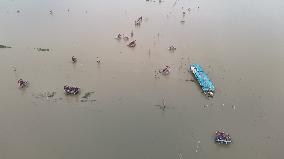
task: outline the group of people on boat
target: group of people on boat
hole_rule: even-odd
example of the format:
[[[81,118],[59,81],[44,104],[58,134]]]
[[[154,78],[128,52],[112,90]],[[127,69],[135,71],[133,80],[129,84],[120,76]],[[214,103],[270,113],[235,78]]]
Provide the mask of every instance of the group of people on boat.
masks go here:
[[[75,95],[79,93],[80,92],[80,88],[76,87],[69,86],[65,85],[64,88],[65,93],[67,94],[71,94]]]
[[[215,135],[215,142],[219,143],[220,144],[228,144],[232,142],[231,138],[229,134],[221,131],[217,131]]]

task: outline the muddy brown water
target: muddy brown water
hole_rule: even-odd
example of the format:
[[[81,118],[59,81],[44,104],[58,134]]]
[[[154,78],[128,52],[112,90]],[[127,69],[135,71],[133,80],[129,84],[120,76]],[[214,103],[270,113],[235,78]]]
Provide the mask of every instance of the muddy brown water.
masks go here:
[[[248,158],[253,159],[282,158],[284,145],[283,106],[284,89],[283,85],[284,43],[283,1],[229,0],[166,0],[162,1],[128,0],[84,0],[80,1],[70,0],[24,0],[2,0],[0,7],[0,44],[13,47],[0,50],[1,91],[0,96],[0,159],[87,159],[91,158],[112,159],[120,159],[133,158],[137,159],[212,158]],[[189,63],[199,63],[215,84],[217,90],[213,99],[208,100],[200,92],[200,88],[189,80],[193,77],[185,69]],[[234,143],[226,147],[214,143],[213,138],[215,130],[223,130],[230,133]],[[118,41],[113,38],[119,33],[130,36],[132,29],[134,33],[133,40],[137,40],[136,48],[128,48],[123,40]],[[77,96],[65,96],[63,90],[65,84],[79,86],[83,92]],[[171,68],[171,75],[154,77],[155,72],[168,64]],[[30,86],[22,91],[17,88],[17,78],[22,78],[30,81]],[[135,27],[133,21],[143,15],[143,21],[140,27]],[[80,102],[85,93],[94,91],[86,101]],[[76,56],[79,61],[75,64],[71,63],[71,56]],[[178,48],[173,52],[168,51],[170,44]],[[166,105],[166,109],[161,109],[163,98]],[[49,51],[37,51],[37,48],[50,49]],[[97,57],[101,58],[101,64],[96,64]],[[45,95],[56,92],[52,98]]]

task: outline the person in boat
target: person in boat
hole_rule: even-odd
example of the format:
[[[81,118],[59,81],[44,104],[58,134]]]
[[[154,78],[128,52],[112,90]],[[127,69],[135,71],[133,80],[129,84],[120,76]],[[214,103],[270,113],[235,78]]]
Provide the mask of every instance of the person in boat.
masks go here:
[[[133,34],[133,29],[131,32],[131,37],[133,37],[134,33]]]
[[[162,73],[164,75],[168,75],[170,73],[170,69],[169,71],[170,67],[168,66],[166,66],[166,67],[158,72]]]
[[[116,36],[116,38],[114,39],[120,40],[121,38],[122,37],[120,33]]]
[[[74,56],[72,56],[72,61],[73,63],[77,62],[77,58]]]
[[[21,79],[19,79],[18,82],[19,85],[22,86],[24,85],[24,81]]]
[[[101,63],[101,59],[100,61],[99,57],[97,57],[97,60],[96,60],[99,65]]]
[[[166,66],[162,71],[164,72],[168,71],[169,67],[170,66]]]
[[[138,26],[141,24],[141,21],[135,21],[135,25]]]
[[[18,81],[19,87],[23,87],[27,86],[27,82],[22,79],[19,79]]]

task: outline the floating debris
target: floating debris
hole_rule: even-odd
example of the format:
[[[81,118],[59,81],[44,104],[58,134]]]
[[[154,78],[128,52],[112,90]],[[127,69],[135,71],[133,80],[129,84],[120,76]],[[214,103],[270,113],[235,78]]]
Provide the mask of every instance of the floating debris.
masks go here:
[[[48,98],[51,98],[55,96],[56,92],[52,91],[54,92],[47,92],[45,93]]]
[[[13,69],[13,71],[16,71],[16,66],[11,66]]]
[[[95,93],[93,92],[94,91],[90,92],[85,93],[85,95],[81,97],[84,98],[88,98],[92,95],[91,94]]]
[[[36,96],[36,98],[48,98],[46,99],[54,97],[56,93],[57,92],[53,91],[51,92],[47,92],[41,93]]]
[[[134,36],[133,29],[131,32],[131,37],[133,37]]]
[[[181,20],[180,23],[183,24],[185,23],[185,20]]]
[[[12,48],[10,46],[0,45],[0,48]]]
[[[125,36],[123,36],[123,40],[126,41],[130,40],[129,39],[129,37]]]
[[[155,71],[154,77],[157,78],[159,78],[159,75],[158,77],[159,73],[158,71]]]
[[[183,157],[182,153],[178,153],[178,157],[179,159],[183,159]]]
[[[192,79],[187,79],[184,81],[189,82],[189,81],[192,82],[196,82],[196,80]]]
[[[80,98],[83,98],[79,101],[84,102],[88,102],[86,101],[94,102],[97,100],[95,99],[90,99],[92,93],[93,95],[94,91],[90,91],[92,92],[88,92],[84,94],[85,95]]]
[[[163,111],[165,111],[166,107],[166,103],[165,98],[164,96],[162,99],[162,105],[154,105],[158,107]]]
[[[54,13],[53,10],[50,10],[49,13],[51,15],[55,14]]]
[[[165,96],[164,98],[163,96],[162,102],[162,106],[163,112],[165,110],[166,106]]]
[[[202,142],[198,141],[197,142],[196,148],[195,152],[197,153],[198,152],[200,148],[200,143]]]
[[[158,2],[159,4],[165,1],[160,0],[156,0],[158,1],[154,0],[146,0],[146,2],[155,2],[153,3]]]
[[[35,94],[33,94],[31,95],[38,99],[46,100],[56,102],[59,100],[60,100],[64,99],[62,97],[56,98],[55,97],[56,93],[55,91],[51,91],[51,92],[48,91],[46,92]]]
[[[236,106],[234,105],[232,105],[233,110],[236,110]]]

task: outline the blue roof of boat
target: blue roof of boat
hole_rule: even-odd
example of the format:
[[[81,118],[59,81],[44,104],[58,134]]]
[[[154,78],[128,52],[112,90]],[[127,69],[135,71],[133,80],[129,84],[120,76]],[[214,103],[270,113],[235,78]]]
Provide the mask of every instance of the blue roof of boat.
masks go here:
[[[198,81],[201,87],[204,92],[210,92],[208,91],[214,92],[215,90],[215,88],[212,82],[208,77],[201,67],[201,66],[197,64],[193,64],[189,66],[189,71],[190,69],[190,67],[195,67],[196,72],[193,72],[193,73]]]

